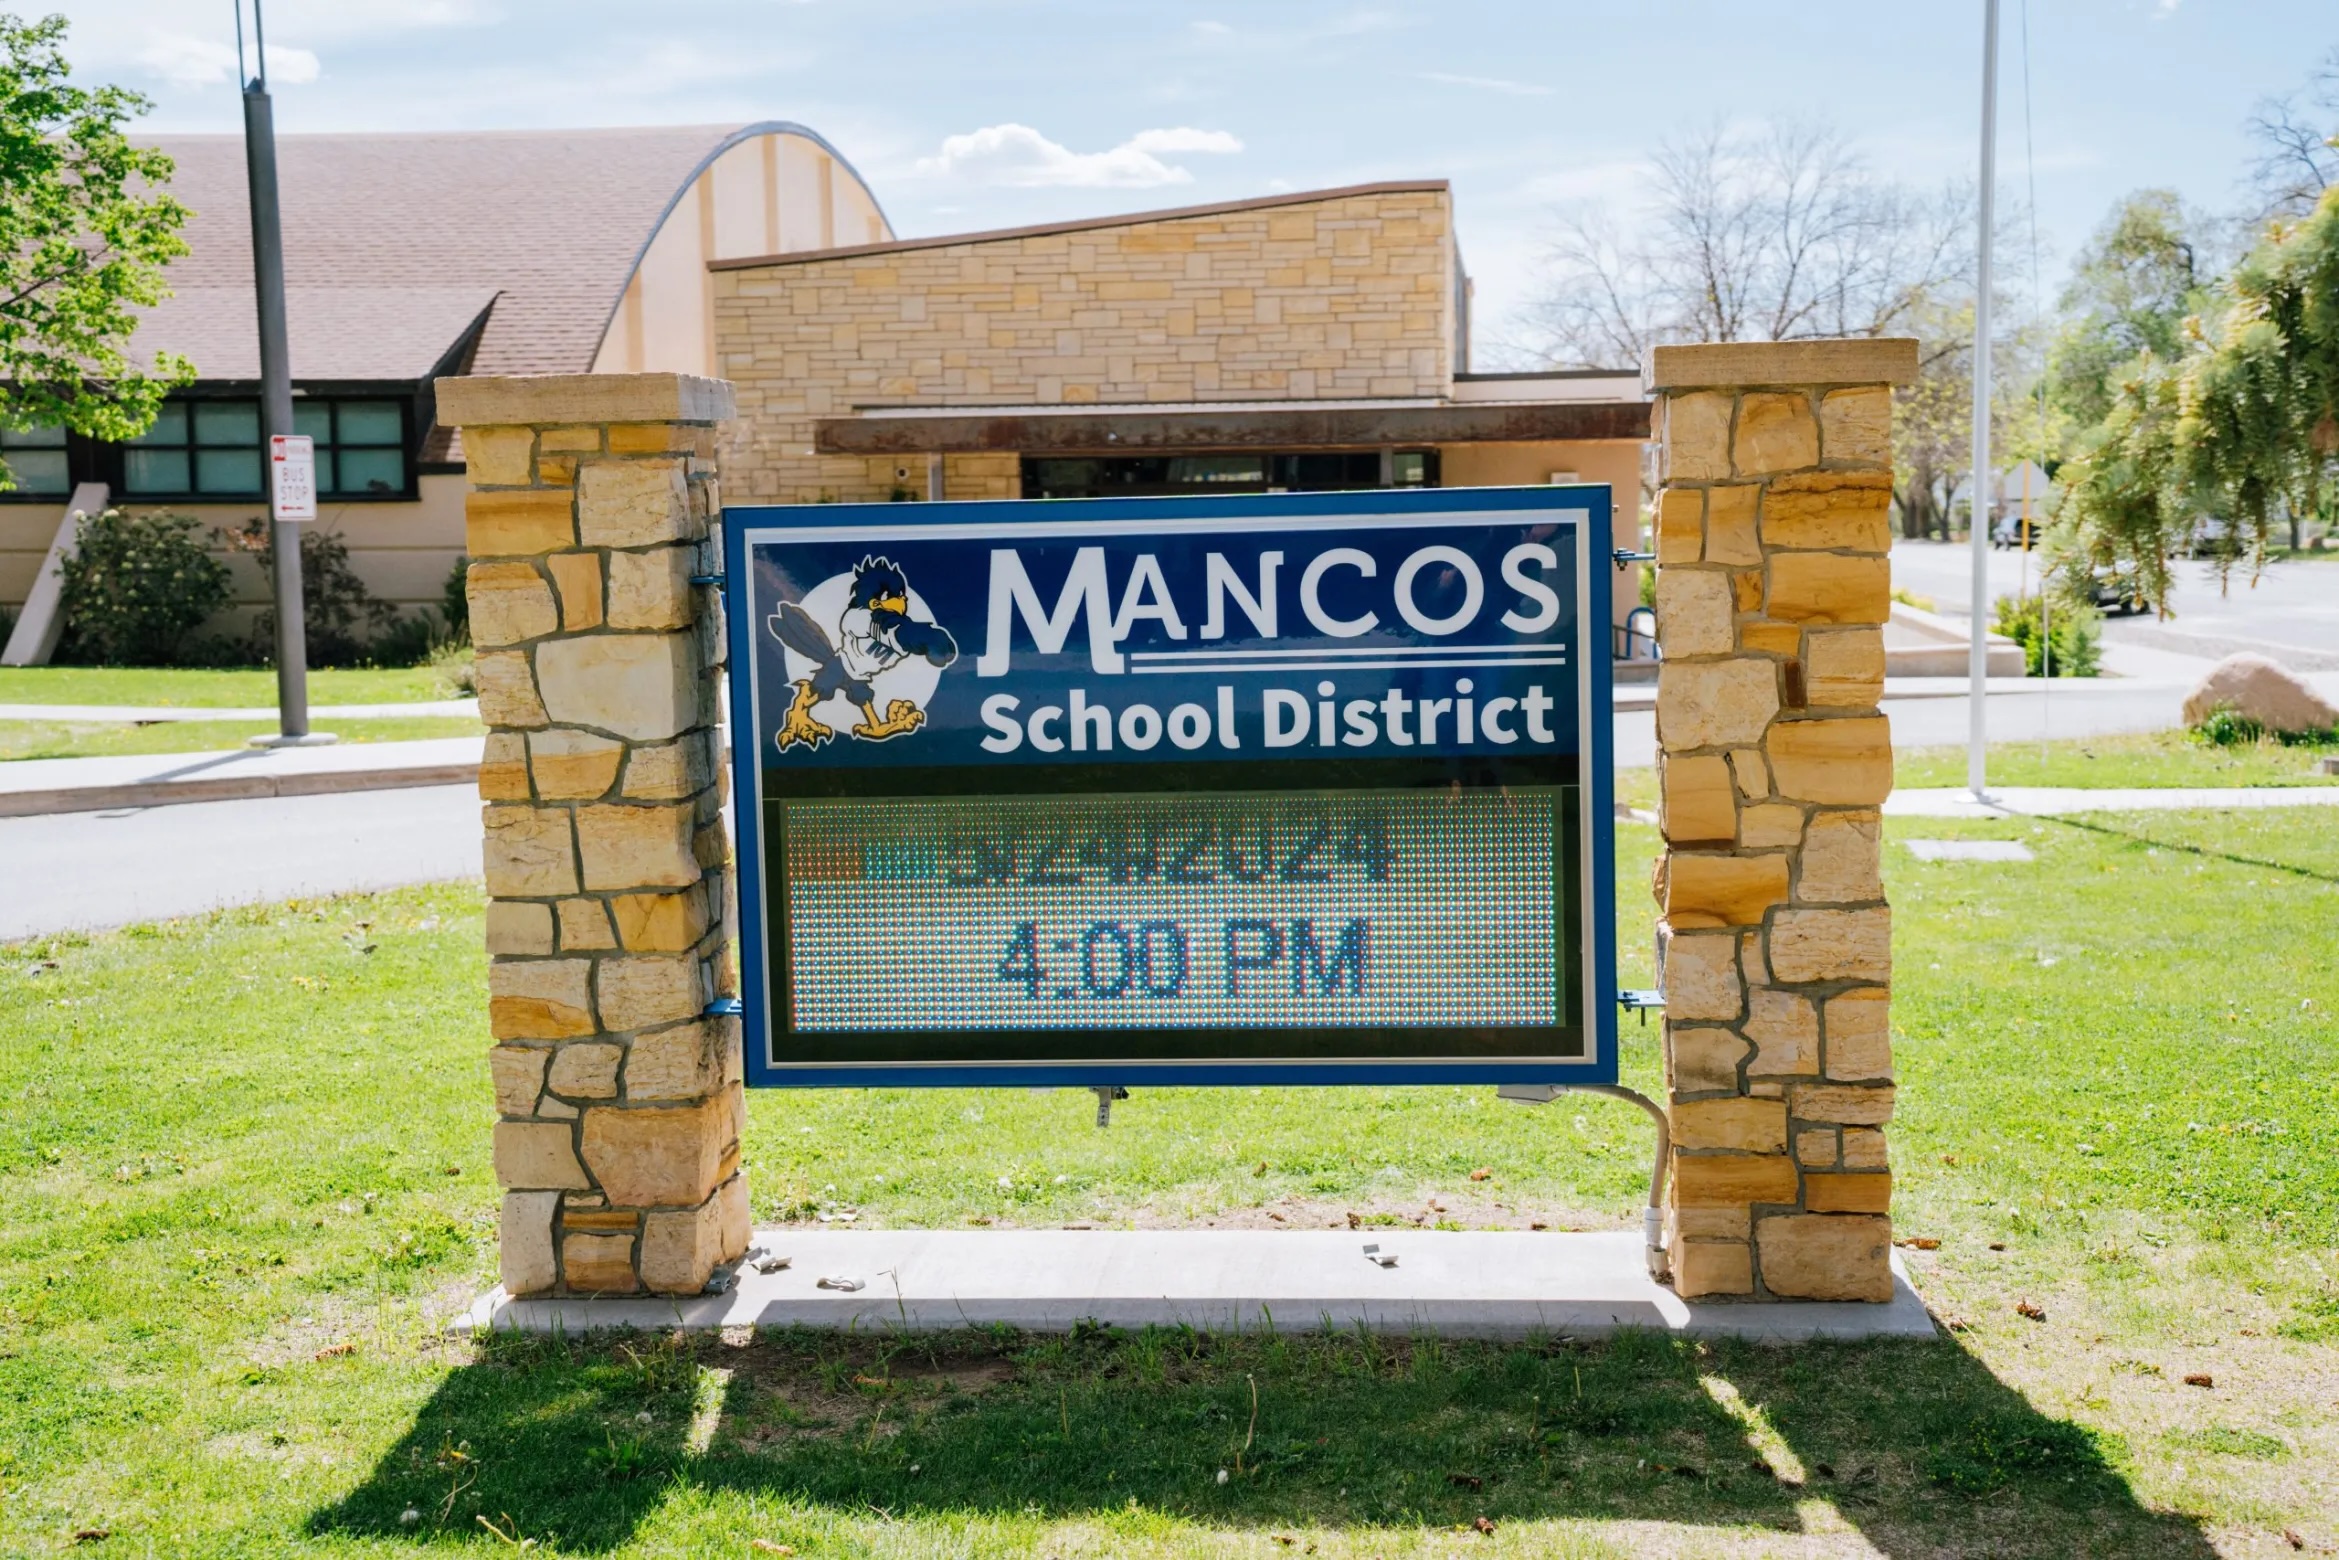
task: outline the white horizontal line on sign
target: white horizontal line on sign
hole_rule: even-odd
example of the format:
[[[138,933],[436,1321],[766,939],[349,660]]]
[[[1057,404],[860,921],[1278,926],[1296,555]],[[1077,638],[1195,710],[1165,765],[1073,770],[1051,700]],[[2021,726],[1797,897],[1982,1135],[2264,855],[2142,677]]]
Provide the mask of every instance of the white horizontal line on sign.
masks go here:
[[[1132,665],[1132,675],[1190,675],[1200,673],[1285,673],[1310,670],[1347,671],[1416,668],[1426,666],[1445,668],[1476,668],[1526,666],[1565,666],[1565,656],[1549,656],[1533,658],[1479,659],[1386,659],[1357,661],[1308,660],[1249,664],[1215,663],[1204,665]]]
[[[1061,519],[1025,522],[1000,521],[781,527],[750,525],[740,534],[747,545],[879,540],[905,544],[933,540],[973,540],[1042,537],[1065,541],[1091,537],[1190,534],[1279,534],[1318,531],[1378,530],[1542,524],[1563,528],[1589,523],[1589,510],[1546,508],[1524,504],[1516,508],[1383,514],[1327,514],[1268,518],[1253,512],[1204,518]],[[1142,502],[1136,500],[1051,502]]]
[[[1546,644],[1516,644],[1512,645],[1458,645],[1388,646],[1346,649],[1239,650],[1231,649],[1149,652],[1128,651],[1128,659],[1134,662],[1203,662],[1335,657],[1356,658],[1374,657],[1435,659],[1461,655],[1494,655],[1508,657],[1555,653],[1565,648]]]

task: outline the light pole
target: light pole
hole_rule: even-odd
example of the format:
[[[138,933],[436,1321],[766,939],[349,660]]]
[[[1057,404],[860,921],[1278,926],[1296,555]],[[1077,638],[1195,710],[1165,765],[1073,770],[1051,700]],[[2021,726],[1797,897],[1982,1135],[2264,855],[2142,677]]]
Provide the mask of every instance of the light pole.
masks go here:
[[[263,435],[270,440],[294,433],[279,195],[271,100],[267,90],[262,0],[252,0],[256,69],[244,78],[243,103],[262,392]],[[332,735],[311,733],[308,724],[304,596],[298,523],[284,520],[279,513],[273,458],[264,467],[269,473],[275,617],[275,652],[280,721],[279,735],[253,739],[260,746],[299,746],[331,743]],[[237,0],[236,25],[239,74],[244,70],[241,0]]]
[[[1985,6],[1977,241],[1977,284],[1973,374],[1971,515],[1970,538],[1972,557],[1968,773],[1969,789],[1976,801],[1986,800],[1986,682],[1987,666],[1991,365],[1991,277],[1994,210],[1995,141],[1999,0],[1984,0]]]

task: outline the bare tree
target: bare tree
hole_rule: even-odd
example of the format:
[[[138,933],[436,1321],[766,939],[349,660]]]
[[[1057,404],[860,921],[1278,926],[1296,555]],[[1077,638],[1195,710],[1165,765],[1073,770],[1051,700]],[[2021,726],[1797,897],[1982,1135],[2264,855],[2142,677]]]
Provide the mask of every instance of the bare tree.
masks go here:
[[[1766,340],[1880,334],[1904,328],[1933,293],[1969,268],[1971,201],[1952,189],[1930,199],[1874,176],[1851,145],[1825,125],[1790,120],[1744,134],[1719,126],[1661,145],[1653,157],[1649,195],[1625,239],[1608,210],[1563,213],[1545,257],[1544,282],[1520,322],[1525,352],[1556,367],[1636,364],[1651,345],[1688,340]]]
[[[2339,180],[2339,89],[2339,45],[2329,51],[2301,88],[2282,96],[2261,99],[2245,128],[2260,150],[2252,165],[2252,179],[2261,202],[2260,219],[2303,216],[2312,210],[2324,191]]]

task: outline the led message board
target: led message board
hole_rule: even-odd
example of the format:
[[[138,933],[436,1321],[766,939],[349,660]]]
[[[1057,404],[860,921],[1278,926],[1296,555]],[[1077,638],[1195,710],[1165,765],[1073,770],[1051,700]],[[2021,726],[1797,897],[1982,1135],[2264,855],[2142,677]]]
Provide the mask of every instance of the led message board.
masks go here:
[[[725,517],[748,1079],[755,1084],[1490,1081],[1614,1081],[1605,487],[731,509]]]

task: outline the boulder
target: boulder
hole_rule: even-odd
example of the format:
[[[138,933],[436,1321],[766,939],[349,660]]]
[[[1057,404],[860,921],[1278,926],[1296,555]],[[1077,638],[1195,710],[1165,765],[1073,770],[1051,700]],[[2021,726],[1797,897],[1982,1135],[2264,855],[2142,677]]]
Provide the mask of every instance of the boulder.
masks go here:
[[[2288,733],[2327,732],[2339,725],[2339,711],[2296,674],[2260,654],[2240,653],[2228,657],[2212,668],[2186,700],[2182,717],[2188,725],[2201,725],[2217,708],[2226,707],[2271,731]]]

